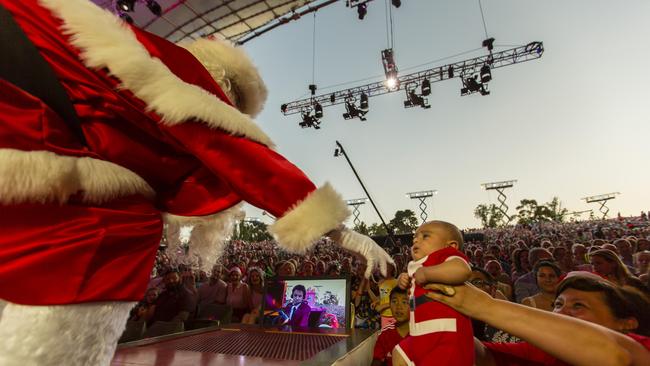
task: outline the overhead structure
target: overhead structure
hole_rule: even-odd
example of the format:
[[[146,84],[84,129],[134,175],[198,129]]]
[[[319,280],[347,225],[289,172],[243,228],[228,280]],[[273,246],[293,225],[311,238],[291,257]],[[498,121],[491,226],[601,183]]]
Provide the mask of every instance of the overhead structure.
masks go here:
[[[588,203],[596,203],[600,204],[599,211],[603,214],[602,219],[606,219],[609,209],[607,206],[607,202],[611,200],[617,198],[615,197],[621,193],[619,191],[610,193],[598,195],[581,198]]]
[[[364,204],[368,203],[368,198],[357,198],[359,199],[354,199],[346,200],[346,204],[349,206],[353,207],[353,217],[354,217],[353,221],[355,226],[357,226],[362,222],[359,218],[360,214],[359,207]]]
[[[206,36],[217,35],[239,44],[243,44],[277,27],[298,19],[307,14],[334,3],[339,0],[177,0],[131,0],[127,1],[115,0],[91,0],[96,4],[112,11],[128,21],[127,17],[137,26],[173,42],[186,41]]]
[[[290,102],[281,105],[281,112],[285,115],[300,113],[307,108],[312,108],[316,102],[323,108],[346,103],[346,110],[352,101],[361,100],[362,96],[366,98],[405,90],[407,98],[403,105],[407,108],[417,106],[428,109],[428,104],[425,97],[431,94],[431,84],[456,77],[462,80],[461,96],[476,93],[487,95],[487,83],[492,79],[491,70],[540,58],[544,51],[543,43],[538,41],[532,42],[524,46],[517,47],[494,53],[490,48],[494,39],[487,39],[483,44],[488,48],[489,54],[441,66],[396,77],[394,81],[390,78],[372,83],[332,92]],[[365,117],[364,113],[357,117]],[[348,114],[353,115],[348,110]]]
[[[500,204],[497,208],[503,214],[507,221],[504,221],[504,224],[508,224],[512,219],[507,213],[509,208],[506,203],[507,197],[504,192],[505,189],[513,187],[517,180],[510,180],[506,181],[494,182],[488,183],[484,183],[480,185],[486,190],[496,190],[499,194],[497,198]]]
[[[427,221],[428,216],[426,212],[427,206],[425,200],[428,198],[432,197],[439,192],[436,190],[426,190],[428,191],[410,192],[405,195],[411,199],[416,199],[420,201],[419,207],[421,212],[420,215],[423,224]]]

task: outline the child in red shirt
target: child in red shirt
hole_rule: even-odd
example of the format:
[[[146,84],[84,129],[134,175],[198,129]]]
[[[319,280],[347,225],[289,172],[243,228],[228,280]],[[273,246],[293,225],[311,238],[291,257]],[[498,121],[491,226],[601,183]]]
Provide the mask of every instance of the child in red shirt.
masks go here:
[[[395,346],[409,334],[409,318],[410,314],[408,296],[407,291],[396,286],[390,293],[389,297],[390,301],[390,309],[395,322],[389,324],[382,329],[374,348],[372,366],[378,366],[383,365],[392,366],[392,352]]]
[[[474,362],[474,341],[470,319],[446,305],[432,300],[424,295],[428,291],[422,287],[428,283],[461,284],[470,278],[471,270],[468,260],[460,251],[463,243],[462,234],[454,225],[441,221],[429,221],[420,226],[415,234],[411,250],[413,259],[408,265],[408,273],[402,273],[398,280],[398,286],[405,289],[410,287],[410,335],[399,343],[393,353],[393,360],[396,365],[435,365],[472,366]]]

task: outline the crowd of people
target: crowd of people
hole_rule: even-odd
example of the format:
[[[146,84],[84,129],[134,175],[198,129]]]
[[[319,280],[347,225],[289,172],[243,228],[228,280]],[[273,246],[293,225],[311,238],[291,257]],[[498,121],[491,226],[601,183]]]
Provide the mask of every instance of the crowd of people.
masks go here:
[[[546,340],[530,339],[525,326],[517,323],[515,318],[519,312],[534,324],[545,319],[538,311],[561,313],[593,322],[622,333],[650,337],[650,315],[647,310],[650,285],[650,224],[646,214],[637,217],[565,223],[544,222],[528,225],[466,231],[464,243],[458,248],[472,269],[465,285],[455,286],[454,297],[434,292],[432,297],[471,317],[473,335],[484,344],[477,349],[477,365],[486,360],[508,360],[524,352],[540,359],[548,356],[530,350],[531,344],[544,345]],[[386,351],[404,338],[408,332],[408,289],[400,289],[398,275],[409,272],[408,263],[414,260],[412,243],[387,246],[396,264],[384,278],[376,273],[368,279],[364,278],[365,265],[362,259],[340,250],[324,238],[305,255],[295,255],[279,250],[273,241],[250,243],[232,241],[219,262],[207,272],[186,263],[175,266],[162,249],[159,253],[156,269],[159,274],[153,277],[144,300],[132,311],[132,319],[145,319],[149,325],[156,321],[185,320],[196,315],[201,306],[212,304],[226,305],[232,309],[232,321],[255,324],[259,318],[265,279],[274,277],[351,276],[352,327],[383,330],[374,357],[377,365],[390,362],[392,353]],[[462,297],[470,298],[478,302],[504,308],[502,318],[485,315],[484,309]],[[518,303],[537,310],[528,312],[520,306],[509,307]],[[560,330],[569,325],[559,324]]]

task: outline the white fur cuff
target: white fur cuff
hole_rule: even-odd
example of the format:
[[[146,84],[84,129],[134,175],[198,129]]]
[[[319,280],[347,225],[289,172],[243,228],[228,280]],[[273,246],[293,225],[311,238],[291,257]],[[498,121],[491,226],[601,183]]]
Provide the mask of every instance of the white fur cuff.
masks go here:
[[[346,204],[330,184],[326,183],[325,185],[309,194],[306,199],[298,203],[282,217],[272,225],[268,229],[278,242],[279,246],[288,251],[298,253],[304,253],[311,247],[314,242],[330,231],[336,228],[346,220],[350,213]]]

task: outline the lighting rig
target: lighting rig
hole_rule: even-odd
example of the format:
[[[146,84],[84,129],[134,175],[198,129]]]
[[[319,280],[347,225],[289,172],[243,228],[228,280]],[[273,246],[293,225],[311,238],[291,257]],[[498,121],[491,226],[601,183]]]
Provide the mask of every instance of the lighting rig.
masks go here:
[[[492,190],[496,190],[498,194],[497,200],[498,200],[500,204],[497,208],[503,215],[506,220],[502,220],[504,224],[508,224],[513,218],[507,214],[509,208],[506,203],[507,196],[504,192],[505,189],[513,187],[517,180],[509,180],[507,181],[494,182],[488,183],[484,183],[480,185],[487,191]]]
[[[607,202],[610,200],[615,199],[617,195],[620,195],[620,192],[614,192],[610,193],[581,198],[588,203],[596,203],[600,204],[599,211],[603,214],[602,219],[606,219],[609,209],[607,206]]]
[[[132,24],[134,19],[127,13],[134,12],[136,2],[144,3],[149,10],[156,16],[162,16],[162,9],[160,5],[154,0],[115,0],[115,9],[119,17],[130,24]]]
[[[367,7],[369,2],[374,0],[346,0],[346,7],[352,8],[356,8],[358,17],[359,20],[363,20],[367,14]],[[396,8],[399,8],[401,5],[401,0],[391,0],[392,5]]]
[[[404,103],[405,109],[417,106],[428,109],[428,101],[424,97],[431,94],[431,84],[457,77],[463,82],[463,89],[468,89],[461,95],[466,95],[478,92],[483,95],[489,94],[487,83],[492,80],[491,70],[541,58],[544,51],[543,42],[537,41],[531,42],[525,45],[493,53],[492,46],[494,41],[491,37],[482,43],[490,51],[485,55],[436,67],[404,75],[397,75],[397,66],[394,67],[395,83],[394,87],[388,87],[389,75],[387,71],[394,70],[390,66],[395,64],[392,49],[382,51],[382,61],[387,79],[334,92],[329,94],[313,95],[309,98],[294,101],[282,104],[281,111],[285,116],[303,112],[303,108],[310,107],[317,103],[323,108],[341,104],[346,104],[346,114],[353,117],[364,117],[367,112],[362,106],[367,106],[361,98],[365,95],[363,99],[404,90],[408,99]],[[352,106],[355,108],[352,113],[347,109]],[[357,100],[361,102],[359,106],[355,104]],[[362,114],[353,112],[364,110]]]

